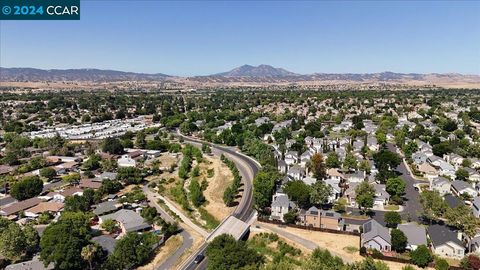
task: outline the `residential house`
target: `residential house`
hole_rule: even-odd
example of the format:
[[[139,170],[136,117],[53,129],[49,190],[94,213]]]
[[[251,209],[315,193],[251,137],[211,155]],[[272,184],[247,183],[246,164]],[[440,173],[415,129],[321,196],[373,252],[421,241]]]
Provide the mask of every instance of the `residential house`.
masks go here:
[[[26,217],[31,217],[35,218],[39,216],[42,213],[49,213],[55,215],[62,211],[64,207],[64,203],[60,202],[40,202],[40,203],[33,207],[25,210],[24,212]]]
[[[306,185],[312,185],[317,182],[317,179],[313,177],[307,176],[305,176],[305,177],[301,179]]]
[[[456,196],[460,196],[462,194],[466,193],[470,195],[471,197],[475,197],[478,196],[478,192],[468,183],[464,181],[457,180],[452,182],[451,189],[452,193],[456,195]]]
[[[344,225],[343,226],[343,231],[356,232],[360,232],[362,227],[364,223],[369,221],[369,220],[354,218],[348,218],[347,217],[343,218],[343,220]]]
[[[438,191],[442,196],[448,193],[450,193],[451,187],[451,181],[448,179],[444,177],[438,177],[430,181],[430,190],[434,191]]]
[[[106,235],[102,235],[91,238],[91,241],[99,245],[100,246],[109,254],[113,253],[114,249],[116,245],[117,240],[114,238],[110,236]]]
[[[95,181],[94,182],[95,178],[93,179],[81,179],[79,186],[81,188],[99,189],[100,188],[102,184],[101,181]]]
[[[427,162],[428,157],[427,156],[425,153],[418,151],[420,152],[414,152],[416,153],[412,154],[412,158],[415,164],[419,165]]]
[[[267,117],[260,117],[255,120],[255,125],[258,127],[264,124],[266,124],[270,123],[270,119]]]
[[[43,201],[39,198],[35,197],[29,199],[21,201],[16,202],[9,205],[0,210],[0,215],[3,216],[8,216],[13,215],[25,210],[33,207],[37,205]]]
[[[335,168],[331,168],[327,169],[326,173],[329,178],[332,179],[336,180],[341,181],[346,178],[344,177],[345,176],[341,173]]]
[[[280,173],[285,174],[287,171],[288,166],[287,165],[285,161],[281,159],[280,158],[277,162],[277,167]]]
[[[475,170],[471,168],[462,168],[467,171],[469,175],[468,179],[472,184],[473,182],[474,187],[478,190],[479,188],[477,187],[479,182],[480,182],[480,173]]]
[[[103,180],[107,179],[110,180],[115,180],[117,177],[117,173],[111,172],[104,172],[98,175],[95,176]]]
[[[331,193],[328,199],[328,202],[331,203],[335,202],[338,199],[342,196],[342,190],[340,186],[340,180],[332,178],[328,178],[324,180],[325,184],[326,184],[331,187]]]
[[[367,139],[367,147],[372,151],[378,151],[379,149],[379,145],[377,140],[375,136],[368,136]]]
[[[98,216],[99,216],[111,213],[115,211],[121,207],[122,206],[117,200],[114,200],[110,201],[106,201],[93,206],[94,208],[93,213]]]
[[[386,191],[386,187],[384,184],[380,184],[374,183],[373,185],[375,190],[375,194],[374,205],[379,205],[377,206],[385,205],[388,203],[390,196]]]
[[[458,259],[462,259],[465,254],[465,246],[461,240],[460,233],[454,231],[448,227],[444,225],[435,224],[428,227],[427,231],[429,237],[431,241],[431,248],[434,254],[439,256],[453,258]]]
[[[426,229],[423,227],[417,224],[413,223],[408,223],[404,224],[400,224],[398,225],[398,229],[402,231],[405,235],[407,238],[407,249],[413,251],[411,250],[415,250],[418,246],[423,245],[427,245]]]
[[[361,236],[361,246],[370,249],[375,249],[379,251],[391,251],[391,237],[388,229],[384,227],[375,220],[372,219],[363,224],[363,232]]]
[[[297,165],[294,165],[288,169],[287,175],[291,177],[296,180],[301,180],[305,175],[305,169]]]
[[[44,262],[40,260],[39,256],[35,256],[32,260],[20,262],[18,263],[6,265],[4,269],[7,270],[53,270],[54,268],[54,263],[52,262],[46,267],[45,268]]]
[[[472,211],[474,216],[478,218],[480,218],[480,197],[475,197],[472,203]]]
[[[61,191],[63,192],[55,193],[53,195],[53,200],[57,202],[64,202],[66,197],[72,196],[76,195],[81,196],[83,195],[83,191],[81,188],[77,187],[71,187]]]
[[[284,222],[284,215],[290,211],[296,208],[296,204],[294,202],[290,201],[287,195],[282,193],[278,193],[273,195],[273,197],[271,207],[271,219],[275,220],[279,220],[283,222]]]
[[[356,199],[356,193],[355,191],[356,187],[361,183],[357,182],[353,182],[348,184],[348,188],[345,191],[344,195],[346,196],[348,203],[351,207],[355,207],[357,205],[356,202],[355,197]]]
[[[289,166],[291,166],[297,163],[298,161],[298,152],[296,151],[288,151],[285,155],[285,163]]]
[[[365,171],[356,171],[356,172],[348,174],[345,174],[345,176],[346,180],[350,183],[357,183],[361,182],[365,180],[365,175],[366,177]]]
[[[122,157],[118,159],[117,162],[118,167],[136,167],[136,160],[132,158],[127,154],[125,154],[121,156]]]
[[[339,213],[332,211],[319,210],[319,209],[313,206],[306,210],[301,210],[299,214],[300,225],[317,228],[324,228],[334,230],[341,230],[343,227],[342,217]]]
[[[104,215],[99,217],[99,223],[101,224],[109,219],[117,221],[119,223],[123,233],[134,232],[139,231],[143,231],[151,228],[151,226],[147,223],[145,221],[139,214],[132,210],[126,209],[122,209],[110,214]]]
[[[444,196],[444,200],[450,208],[454,208],[456,207],[464,204],[463,201],[456,197],[451,194],[448,194]]]
[[[418,164],[417,170],[426,178],[430,180],[435,178],[438,177],[439,172],[434,167],[429,164],[425,162],[419,165]]]

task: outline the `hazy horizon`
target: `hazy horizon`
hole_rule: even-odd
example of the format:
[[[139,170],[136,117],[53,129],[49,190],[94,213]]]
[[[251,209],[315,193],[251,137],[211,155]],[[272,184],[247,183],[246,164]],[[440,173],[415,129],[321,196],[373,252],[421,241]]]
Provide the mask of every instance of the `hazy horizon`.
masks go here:
[[[441,73],[480,74],[480,2],[317,2],[263,1],[259,2],[219,1],[180,2],[164,1],[82,1],[80,21],[2,21],[0,28],[0,67],[30,67],[44,69],[67,69],[90,68],[142,73],[161,73],[177,76],[200,76],[224,72],[245,64],[255,65],[266,64],[301,74],[322,73],[378,73],[388,71],[399,73]]]

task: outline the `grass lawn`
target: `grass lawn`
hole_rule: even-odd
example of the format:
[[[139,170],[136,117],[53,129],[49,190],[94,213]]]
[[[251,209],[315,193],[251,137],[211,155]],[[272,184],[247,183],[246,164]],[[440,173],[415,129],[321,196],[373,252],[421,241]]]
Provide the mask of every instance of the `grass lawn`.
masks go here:
[[[384,208],[385,210],[394,211],[399,209],[399,206],[397,205],[388,205],[384,206]]]

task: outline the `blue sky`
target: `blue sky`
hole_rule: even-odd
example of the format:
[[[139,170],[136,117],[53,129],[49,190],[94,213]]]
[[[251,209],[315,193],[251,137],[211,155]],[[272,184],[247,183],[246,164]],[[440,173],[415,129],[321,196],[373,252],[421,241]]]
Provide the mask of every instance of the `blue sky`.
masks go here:
[[[81,1],[81,21],[2,21],[0,25],[0,66],[10,67],[65,68],[95,68],[178,75],[204,75],[225,71],[243,64],[268,64],[300,73],[324,72],[329,73],[363,73],[388,71],[425,73],[436,72],[440,73],[455,72],[470,74],[480,74],[480,1],[382,1],[185,1]]]

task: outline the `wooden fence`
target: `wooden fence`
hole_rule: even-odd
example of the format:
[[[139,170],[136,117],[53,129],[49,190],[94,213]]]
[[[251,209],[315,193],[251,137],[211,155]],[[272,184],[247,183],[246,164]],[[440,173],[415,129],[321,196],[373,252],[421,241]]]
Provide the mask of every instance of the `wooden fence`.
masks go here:
[[[320,228],[308,226],[299,225],[295,224],[289,224],[278,221],[266,219],[267,218],[258,217],[257,220],[261,222],[279,225],[295,228],[313,231],[325,232],[330,233],[348,235],[359,236],[362,234],[358,232],[356,232],[344,231],[324,228]]]

